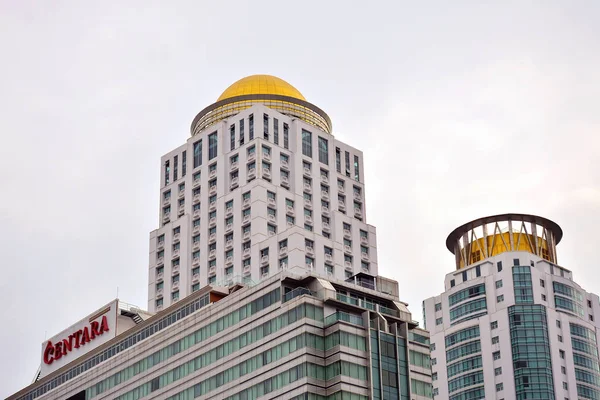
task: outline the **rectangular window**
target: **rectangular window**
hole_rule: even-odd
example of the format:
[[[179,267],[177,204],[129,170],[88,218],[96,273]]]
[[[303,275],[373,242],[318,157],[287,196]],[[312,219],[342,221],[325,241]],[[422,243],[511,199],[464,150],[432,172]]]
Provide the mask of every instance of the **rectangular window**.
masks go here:
[[[188,152],[184,151],[182,153],[182,177],[186,176],[187,162],[187,153]]]
[[[440,325],[443,324],[443,318],[437,318],[436,321],[436,325]]]
[[[196,168],[202,165],[202,139],[200,139],[200,140],[194,143],[193,146],[193,168]]]
[[[501,358],[501,354],[500,351],[495,351],[497,352],[493,352],[493,360],[498,360]]]
[[[278,120],[277,118],[273,118],[274,137],[274,143],[277,145],[279,145],[279,129]]]
[[[208,136],[209,144],[209,160],[211,160],[217,156],[217,147],[218,141],[216,131]]]
[[[497,271],[500,272],[502,271],[502,262],[500,261],[498,262],[497,263]]]
[[[493,337],[492,338],[492,344],[496,344],[499,343],[499,337],[497,336]]]
[[[178,178],[178,157],[176,154],[174,157],[173,174],[173,179],[175,182]]]
[[[359,175],[359,160],[358,156],[354,156],[354,178],[357,182],[358,181],[360,180]]]
[[[318,144],[319,158],[319,162],[328,165],[328,141],[322,137],[318,137]]]
[[[269,116],[266,114],[264,114],[263,117],[264,136],[264,139],[268,141],[269,139]]]
[[[312,157],[312,133],[303,129],[302,132],[302,154],[308,157]]]
[[[165,186],[170,184],[170,162],[168,159],[165,163],[164,175],[165,181]]]
[[[340,148],[336,147],[336,152],[335,150],[336,158],[336,169],[338,173],[341,173],[341,153]]]
[[[249,117],[249,139],[250,141],[254,139],[254,122],[253,115],[252,113]]]
[[[504,301],[504,297],[503,295],[499,295],[498,297],[497,295],[497,302],[500,303]]]
[[[495,368],[494,373],[495,371],[495,376],[498,376],[502,374],[502,367],[499,367]]]
[[[345,162],[346,176],[349,177],[350,177],[350,156],[349,152],[346,151],[345,154]]]
[[[495,285],[497,289],[500,288],[504,287],[503,286],[503,284],[502,280],[499,280],[495,282]]]
[[[498,322],[496,321],[492,321],[490,324],[491,329],[494,330],[492,329],[497,329],[498,327]]]
[[[232,124],[230,127],[230,151],[234,150],[235,148],[235,124]]]
[[[245,121],[246,120],[242,119],[239,122],[240,130],[239,143],[241,147],[244,143],[244,135]]]
[[[289,128],[287,124],[285,122],[283,125],[283,141],[284,147],[285,149],[289,149]]]

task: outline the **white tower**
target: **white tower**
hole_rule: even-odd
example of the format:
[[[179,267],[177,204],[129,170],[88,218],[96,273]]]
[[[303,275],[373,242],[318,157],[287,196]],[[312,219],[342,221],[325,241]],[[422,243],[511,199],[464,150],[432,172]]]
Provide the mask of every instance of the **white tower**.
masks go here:
[[[193,121],[188,142],[161,157],[160,227],[150,234],[148,310],[158,311],[207,284],[230,285],[236,282],[256,282],[283,268],[302,267],[343,280],[350,279],[367,287],[374,287],[377,274],[376,233],[374,227],[366,224],[365,189],[362,152],[334,139],[330,120],[326,113],[306,100],[300,92],[283,80],[266,74],[245,77],[227,88],[215,103],[202,110]]]
[[[556,246],[562,238],[562,230],[556,223],[538,216],[518,214],[506,214],[477,219],[454,230],[447,239],[447,247],[456,256],[456,270],[445,277],[445,290],[441,295],[427,299],[423,304],[425,326],[431,333],[434,398],[455,400],[464,399],[600,399],[600,369],[597,339],[600,314],[599,296],[587,292],[574,282],[570,271],[557,264]]]

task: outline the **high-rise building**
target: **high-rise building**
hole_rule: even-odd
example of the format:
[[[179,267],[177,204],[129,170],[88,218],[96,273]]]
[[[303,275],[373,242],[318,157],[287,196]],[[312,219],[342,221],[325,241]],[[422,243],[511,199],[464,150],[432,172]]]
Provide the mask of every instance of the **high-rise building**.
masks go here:
[[[149,290],[148,309],[154,311],[164,308],[207,284],[260,281],[290,266],[300,266],[342,280],[355,276],[364,283],[373,285],[377,270],[376,229],[366,223],[365,190],[362,152],[333,138],[331,120],[324,111],[307,101],[297,89],[281,79],[266,75],[254,75],[242,79],[228,87],[213,104],[200,111],[191,125],[191,135],[186,143],[161,158],[159,228],[150,234]]]
[[[192,136],[185,145],[162,157],[160,229],[150,234],[149,308],[157,313],[148,319],[136,318],[140,313],[128,307],[135,324],[113,337],[104,332],[114,332],[109,320],[97,312],[80,323],[82,330],[103,335],[90,346],[67,353],[63,350],[74,343],[68,329],[47,346],[47,360],[61,359],[61,365],[9,399],[125,400],[150,399],[187,400],[195,398],[220,400],[277,399],[310,400],[356,400],[379,399],[420,400],[432,397],[429,334],[414,322],[406,304],[399,300],[397,282],[378,276],[375,229],[365,223],[362,153],[332,138],[330,120],[322,110],[304,100],[300,93],[286,82],[270,76],[251,76],[229,87],[216,103],[202,111],[192,123]]]
[[[556,223],[538,216],[518,214],[506,214],[482,218],[468,223],[454,230],[447,239],[447,247],[456,257],[456,270],[446,275],[444,292],[423,302],[424,322],[431,335],[434,398],[455,400],[480,399],[600,399],[600,368],[597,338],[600,307],[599,297],[586,291],[574,281],[571,271],[557,264],[556,246],[564,233]]]

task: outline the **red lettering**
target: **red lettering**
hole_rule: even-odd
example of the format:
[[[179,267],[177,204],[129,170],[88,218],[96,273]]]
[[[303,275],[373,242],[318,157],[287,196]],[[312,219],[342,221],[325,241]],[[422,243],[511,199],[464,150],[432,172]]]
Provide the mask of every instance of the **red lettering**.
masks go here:
[[[101,322],[100,333],[106,332],[109,331],[109,327],[108,323],[107,318],[106,316],[103,316]]]
[[[80,344],[83,345],[91,341],[88,327],[84,327],[82,337]]]
[[[93,339],[98,335],[99,337],[100,333],[98,330],[98,329],[100,325],[97,321],[93,321],[92,323],[91,321],[91,330],[90,328],[91,334],[91,339]]]
[[[48,341],[47,345],[44,351],[43,359],[46,364],[51,365],[54,360],[55,359],[51,356],[54,354],[54,347],[52,343],[53,342]]]
[[[71,335],[67,338],[69,339],[63,339],[63,355],[66,355],[67,351],[72,351],[72,347],[73,335]]]
[[[77,348],[81,347],[80,346],[80,338],[82,334],[82,330],[78,330],[78,331],[73,334],[73,335],[75,338],[75,343],[74,347]]]
[[[59,342],[54,345],[54,356],[55,360],[57,360],[61,358],[63,354],[62,351],[62,344],[63,343]]]

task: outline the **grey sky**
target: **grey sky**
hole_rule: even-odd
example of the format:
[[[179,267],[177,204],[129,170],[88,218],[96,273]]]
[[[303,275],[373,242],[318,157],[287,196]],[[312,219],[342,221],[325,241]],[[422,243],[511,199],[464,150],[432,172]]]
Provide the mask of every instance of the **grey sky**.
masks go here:
[[[421,300],[442,291],[444,275],[453,270],[453,258],[445,248],[445,236],[458,225],[480,216],[508,212],[536,213],[560,223],[566,235],[558,248],[559,260],[588,291],[600,292],[596,238],[600,221],[600,76],[600,5],[599,1],[397,2],[305,1],[289,6],[281,2],[158,2],[0,1],[0,181],[0,249],[2,253],[0,291],[3,353],[0,363],[0,396],[7,396],[29,383],[39,363],[41,342],[117,296],[117,285],[122,300],[146,307],[149,232],[157,227],[160,156],[187,140],[190,122],[198,111],[213,102],[228,85],[249,74],[266,73],[284,78],[332,117],[335,136],[365,152],[368,222],[378,227],[380,273],[400,281],[401,298],[409,303],[415,318],[421,320]]]

